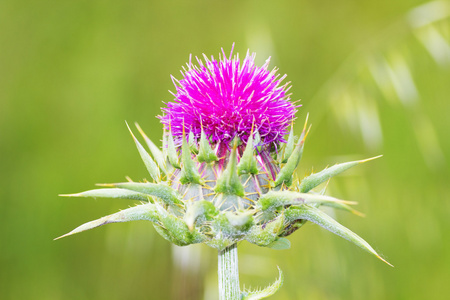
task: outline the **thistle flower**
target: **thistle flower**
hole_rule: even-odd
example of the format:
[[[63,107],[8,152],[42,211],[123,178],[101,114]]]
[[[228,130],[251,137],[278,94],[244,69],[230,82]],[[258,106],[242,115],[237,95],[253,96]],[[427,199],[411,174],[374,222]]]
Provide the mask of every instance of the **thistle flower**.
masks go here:
[[[219,271],[220,299],[259,299],[272,295],[282,285],[282,276],[271,286],[262,291],[240,292],[237,271],[237,243],[244,240],[259,246],[280,249],[289,248],[290,244],[286,238],[308,221],[312,222],[346,239],[386,262],[367,242],[320,210],[319,206],[329,206],[358,214],[351,206],[354,202],[341,200],[312,191],[318,186],[344,171],[370,159],[339,164],[301,179],[297,178],[295,171],[300,161],[308,131],[306,121],[298,140],[294,135],[292,125],[287,138],[288,128],[293,122],[297,107],[290,100],[288,83],[281,85],[285,76],[277,76],[277,69],[268,70],[269,59],[261,68],[254,65],[255,54],[247,55],[241,63],[238,55],[226,57],[224,50],[218,60],[204,56],[205,63],[197,58],[197,66],[190,61],[182,71],[183,78],[178,81],[172,76],[176,89],[175,100],[167,104],[160,119],[164,125],[163,146],[161,150],[148,138],[140,127],[135,124],[150,151],[151,156],[129,129],[151,178],[138,182],[102,184],[102,188],[65,196],[121,198],[142,201],[138,205],[80,226],[62,237],[110,223],[143,220],[151,221],[157,232],[168,241],[180,246],[198,243],[205,243],[219,251]]]
[[[175,138],[181,139],[184,130],[199,140],[202,130],[212,143],[222,143],[227,144],[236,136],[245,143],[251,134],[252,126],[258,132],[263,143],[267,144],[284,142],[283,137],[286,133],[286,129],[295,116],[296,110],[289,97],[286,93],[289,89],[289,83],[281,84],[286,75],[280,77],[276,68],[270,71],[268,69],[270,57],[261,68],[254,65],[255,54],[248,53],[241,64],[238,54],[232,59],[232,51],[228,59],[222,49],[222,54],[217,62],[212,56],[210,61],[204,54],[204,62],[197,58],[198,66],[196,66],[190,61],[182,74],[184,78],[179,81],[172,76],[176,89],[175,102],[169,102],[163,110],[166,114],[161,119],[166,128],[170,127],[172,133]]]

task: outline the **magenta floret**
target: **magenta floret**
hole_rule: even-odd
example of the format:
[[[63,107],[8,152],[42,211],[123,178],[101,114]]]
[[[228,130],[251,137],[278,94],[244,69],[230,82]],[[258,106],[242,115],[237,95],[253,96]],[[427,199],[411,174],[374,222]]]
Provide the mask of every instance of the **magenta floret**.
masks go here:
[[[170,127],[174,137],[181,139],[184,125],[186,133],[192,132],[196,138],[200,137],[202,127],[207,136],[215,143],[221,142],[228,143],[237,135],[246,143],[253,126],[255,132],[258,131],[264,144],[284,142],[283,135],[287,134],[287,128],[295,116],[296,108],[286,93],[289,89],[288,84],[280,85],[286,75],[280,77],[276,73],[278,69],[268,70],[270,57],[263,66],[257,67],[254,63],[255,54],[247,54],[241,65],[238,54],[232,57],[233,48],[228,59],[223,50],[217,62],[212,56],[210,61],[204,54],[204,62],[197,58],[198,66],[194,65],[191,61],[187,64],[187,69],[183,68],[182,74],[184,78],[178,81],[172,76],[176,89],[174,102],[167,103],[167,108],[163,108],[164,116],[159,117],[166,128]]]

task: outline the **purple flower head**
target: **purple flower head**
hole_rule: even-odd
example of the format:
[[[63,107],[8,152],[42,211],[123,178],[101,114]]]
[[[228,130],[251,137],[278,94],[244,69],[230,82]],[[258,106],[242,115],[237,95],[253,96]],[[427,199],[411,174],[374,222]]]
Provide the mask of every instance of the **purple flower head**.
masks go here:
[[[222,48],[222,55],[219,54],[219,60],[209,59],[204,55],[204,62],[197,58],[198,66],[189,61],[187,69],[183,67],[183,78],[179,81],[172,77],[176,90],[174,102],[167,103],[167,108],[163,108],[164,116],[159,117],[166,128],[170,128],[174,137],[180,139],[183,134],[183,126],[187,135],[192,132],[195,138],[200,138],[202,127],[207,137],[211,139],[212,143],[229,142],[237,135],[242,141],[246,142],[252,130],[259,133],[263,144],[285,142],[283,137],[287,132],[287,128],[292,121],[297,110],[286,93],[289,89],[288,83],[280,85],[286,75],[280,78],[275,67],[272,71],[268,70],[270,57],[263,66],[259,67],[254,64],[255,54],[250,55],[249,51],[241,64],[238,54],[232,57],[233,48],[228,59]]]

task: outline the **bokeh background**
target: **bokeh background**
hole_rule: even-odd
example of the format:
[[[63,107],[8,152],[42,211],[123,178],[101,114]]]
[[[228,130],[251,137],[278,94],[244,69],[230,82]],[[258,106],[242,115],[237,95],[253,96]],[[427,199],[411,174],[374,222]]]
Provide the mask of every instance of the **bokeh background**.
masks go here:
[[[0,6],[0,299],[217,299],[216,251],[205,246],[190,247],[185,250],[175,248],[156,234],[151,224],[144,222],[110,225],[58,241],[52,239],[79,225],[134,204],[124,200],[61,198],[57,194],[72,193],[94,188],[94,183],[123,181],[126,174],[135,180],[148,177],[124,122],[138,122],[153,140],[159,141],[163,129],[157,118],[164,101],[172,101],[170,73],[180,78],[179,71],[191,55],[218,55],[222,46],[229,53],[233,42],[238,53],[257,52],[257,63],[263,63],[268,56],[292,84],[292,99],[301,99],[296,128],[299,132],[308,111],[313,125],[298,172],[301,176],[335,163],[383,154],[383,158],[364,164],[332,180],[328,187],[329,193],[342,198],[359,201],[358,209],[367,214],[366,218],[330,211],[339,221],[365,238],[396,267],[391,268],[358,248],[312,224],[308,224],[289,238],[292,244],[290,250],[276,251],[243,243],[239,244],[241,286],[266,286],[277,277],[277,264],[285,273],[285,285],[272,299],[450,299],[450,293],[450,184],[449,180],[450,142],[450,1],[385,0],[373,1],[340,0],[310,1],[301,0],[255,1],[194,0],[186,1],[135,1],[109,0],[50,1],[2,0]]]

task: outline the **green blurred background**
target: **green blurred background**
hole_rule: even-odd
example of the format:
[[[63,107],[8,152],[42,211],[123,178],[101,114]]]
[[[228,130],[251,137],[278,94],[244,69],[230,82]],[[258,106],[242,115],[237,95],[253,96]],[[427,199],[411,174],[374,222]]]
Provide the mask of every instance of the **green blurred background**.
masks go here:
[[[391,268],[358,248],[310,223],[290,237],[291,250],[275,251],[243,243],[239,245],[241,286],[265,286],[277,277],[277,264],[285,273],[285,285],[272,299],[450,299],[449,182],[450,140],[450,1],[359,1],[355,0],[323,1],[286,0],[270,1],[98,1],[25,1],[2,0],[0,6],[0,299],[216,299],[216,251],[203,245],[184,251],[174,248],[157,234],[148,222],[110,225],[58,241],[52,239],[87,221],[115,212],[132,204],[124,200],[61,198],[57,194],[77,192],[93,188],[95,183],[123,181],[126,174],[137,180],[148,176],[123,121],[138,122],[153,140],[159,141],[163,129],[157,118],[163,101],[173,100],[167,90],[173,90],[170,74],[180,77],[179,71],[191,54],[218,55],[222,46],[228,53],[233,42],[242,56],[248,49],[257,53],[257,62],[262,64],[268,56],[292,84],[292,99],[302,99],[296,126],[298,133],[308,111],[313,128],[309,136],[299,172],[300,176],[334,163],[384,154],[383,158],[360,166],[333,180],[327,189],[331,195],[359,202],[358,209],[368,214],[365,218],[331,211],[339,221],[365,238],[396,267]]]

